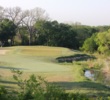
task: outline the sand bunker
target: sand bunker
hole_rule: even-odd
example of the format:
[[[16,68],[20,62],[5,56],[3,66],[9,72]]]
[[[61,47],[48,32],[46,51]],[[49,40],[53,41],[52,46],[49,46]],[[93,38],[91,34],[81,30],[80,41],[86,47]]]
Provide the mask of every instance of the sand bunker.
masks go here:
[[[0,50],[0,55],[4,55],[10,50]]]

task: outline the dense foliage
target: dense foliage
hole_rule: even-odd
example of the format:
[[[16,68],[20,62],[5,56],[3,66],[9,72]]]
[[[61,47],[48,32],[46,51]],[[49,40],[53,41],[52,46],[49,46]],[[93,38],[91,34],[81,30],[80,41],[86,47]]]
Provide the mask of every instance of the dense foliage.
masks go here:
[[[71,26],[67,24],[59,23],[56,21],[51,21],[53,22],[49,21],[45,21],[44,23],[43,21],[43,24],[38,26],[38,23],[36,23],[36,28],[38,28],[40,27],[40,30],[38,29],[38,33],[39,35],[37,39],[37,43],[38,45],[42,45],[57,46],[64,47],[73,48],[77,48],[76,32],[73,30]]]
[[[110,30],[102,32],[99,32],[96,37],[96,42],[98,46],[98,50],[99,52],[105,54],[103,53],[108,54],[110,54]]]
[[[99,26],[95,27],[82,25],[77,23],[73,24],[60,23],[56,21],[53,21],[49,20],[49,18],[46,14],[44,10],[40,8],[34,8],[36,9],[22,11],[21,8],[17,7],[15,8],[4,8],[0,9],[0,13],[2,13],[0,16],[0,40],[1,46],[20,45],[39,45],[54,46],[67,47],[73,49],[77,49],[81,48],[81,50],[85,50],[84,51],[93,53],[93,52],[97,51],[100,53],[105,53],[105,52],[109,53],[109,48],[110,50],[109,44],[110,46],[109,39],[109,32],[108,30],[110,26]]]
[[[99,32],[97,33],[92,35],[90,38],[86,39],[81,49],[85,51],[93,53],[97,51],[98,52],[101,54],[104,54],[109,55],[110,53],[110,30],[108,30],[103,32]]]
[[[10,40],[11,44],[12,45],[14,37],[16,34],[16,26],[13,22],[8,19],[5,19],[1,21],[0,24],[0,40],[2,45],[10,45],[8,40]]]
[[[96,51],[98,46],[97,45],[95,41],[95,39],[96,35],[94,34],[89,38],[88,38],[85,40],[83,45],[80,49],[85,51],[88,52],[92,53]]]

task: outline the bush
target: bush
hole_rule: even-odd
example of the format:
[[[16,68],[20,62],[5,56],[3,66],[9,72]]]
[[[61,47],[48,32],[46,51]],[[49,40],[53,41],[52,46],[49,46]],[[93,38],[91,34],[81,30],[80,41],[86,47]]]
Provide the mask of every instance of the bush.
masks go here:
[[[7,90],[2,86],[0,86],[0,100],[8,100],[7,94]]]
[[[15,74],[13,75],[14,79],[18,82],[18,86],[20,87],[20,92],[18,92],[17,96],[19,100],[31,100],[29,99],[34,100],[61,100],[58,98],[61,98],[61,95],[65,93],[64,89],[63,89],[60,87],[53,84],[51,84],[44,80],[42,77],[38,76],[36,77],[35,75],[31,75],[29,79],[27,80],[22,80],[20,79],[22,72],[13,70],[13,71]]]

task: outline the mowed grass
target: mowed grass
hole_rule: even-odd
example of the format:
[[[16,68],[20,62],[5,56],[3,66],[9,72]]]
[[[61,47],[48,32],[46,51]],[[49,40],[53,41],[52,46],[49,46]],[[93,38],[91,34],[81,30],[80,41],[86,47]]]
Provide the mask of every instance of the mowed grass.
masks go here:
[[[91,82],[84,77],[83,69],[81,65],[79,65],[76,63],[67,63],[59,64],[56,60],[57,57],[73,55],[81,52],[74,51],[67,48],[57,47],[39,46],[17,46],[13,47],[1,48],[1,50],[8,50],[5,55],[0,55],[0,77],[1,75],[0,83],[7,87],[11,87],[10,88],[16,85],[16,82],[14,82],[12,77],[13,73],[10,71],[13,69],[19,70],[23,71],[23,75],[22,78],[24,79],[28,78],[31,74],[39,75],[43,77],[48,81],[50,82],[54,82],[54,83],[62,86],[68,90],[74,92],[79,92],[96,94],[105,93],[105,95],[109,93],[109,89],[103,85],[99,83],[93,82]],[[86,64],[86,61],[85,62]]]
[[[26,47],[27,48],[22,49],[20,53],[26,55],[37,56],[41,56],[39,57],[44,56],[42,57],[47,56],[58,56],[64,54],[62,53],[66,51],[66,49],[59,48],[56,48],[52,47],[54,48],[50,47],[44,47],[40,48],[42,47],[32,48],[34,47],[30,48]]]
[[[56,47],[42,46],[19,46],[17,47],[12,47],[7,49],[11,49],[13,51],[10,53],[14,54],[12,53],[18,54],[32,56],[40,56],[41,58],[41,56],[45,57],[46,56],[50,57],[50,56],[54,57],[59,56],[63,56],[75,53],[73,51],[67,48],[60,47]]]
[[[72,66],[68,65],[69,66],[66,66],[56,63],[56,57],[68,55],[76,53],[66,48],[56,47],[39,46],[17,46],[19,47],[15,46],[17,47],[2,48],[2,50],[10,50],[4,55],[0,55],[0,68],[2,72],[1,73],[2,76],[6,76],[5,78],[9,80],[12,74],[9,74],[10,73],[10,69],[18,69],[24,72],[25,73],[24,78],[28,76],[29,73],[29,75],[35,73],[33,74],[41,75],[52,81],[56,81],[62,79],[61,77],[58,80],[58,76],[64,76],[66,77],[66,80],[69,79],[69,76],[71,76],[71,81],[72,79]],[[51,78],[54,77],[57,76],[57,79],[55,80]],[[8,72],[8,76],[7,75]],[[67,75],[68,73],[68,76]],[[50,77],[51,76],[53,77]]]
[[[5,48],[9,50],[9,52],[7,54],[3,55],[2,54],[0,58],[1,64],[2,65],[7,67],[12,67],[22,69],[26,71],[38,71],[42,72],[55,71],[65,71],[65,69],[68,71],[66,67],[63,66],[56,63],[55,64],[56,60],[56,57],[61,56],[67,55],[70,54],[74,54],[74,52],[66,48],[51,47],[39,46],[35,46],[37,47],[33,46],[32,47],[30,46],[27,46],[23,47],[15,47]],[[7,65],[8,63],[8,66]]]

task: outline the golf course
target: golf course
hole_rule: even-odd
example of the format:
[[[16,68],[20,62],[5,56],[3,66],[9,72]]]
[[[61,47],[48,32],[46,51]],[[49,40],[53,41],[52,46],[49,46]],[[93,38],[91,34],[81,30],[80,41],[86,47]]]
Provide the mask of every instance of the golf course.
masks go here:
[[[84,75],[84,71],[83,71],[85,66],[88,67],[87,64],[88,62],[90,65],[90,61],[79,61],[67,62],[59,63],[57,59],[58,57],[62,57],[73,56],[76,54],[84,54],[80,52],[66,48],[58,47],[40,46],[15,46],[11,47],[4,47],[0,48],[0,84],[6,87],[6,88],[13,89],[14,86],[16,88],[17,85],[14,79],[13,78],[13,74],[12,70],[19,70],[23,72],[22,77],[22,79],[26,79],[29,78],[30,75],[34,74],[35,76],[39,76],[43,77],[46,81],[56,84],[64,88],[68,92],[74,92],[85,93],[92,96],[101,95],[103,94],[104,96],[109,94],[109,88],[99,82],[94,81],[87,79]],[[98,60],[96,61],[93,62],[98,62]]]

